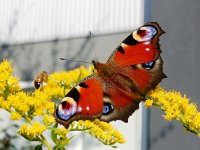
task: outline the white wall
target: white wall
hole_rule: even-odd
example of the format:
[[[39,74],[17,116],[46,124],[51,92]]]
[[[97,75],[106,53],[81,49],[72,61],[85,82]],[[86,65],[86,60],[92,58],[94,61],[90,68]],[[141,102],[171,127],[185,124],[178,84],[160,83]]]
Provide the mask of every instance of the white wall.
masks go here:
[[[89,30],[94,34],[103,34],[126,31],[138,26],[143,22],[143,4],[143,0],[86,0],[39,0],[5,0],[0,0],[0,36],[0,42],[19,43],[38,41],[51,40],[57,38],[64,38],[85,36],[88,35]]]
[[[58,1],[50,0],[43,0],[39,1],[29,0],[18,0],[14,1],[10,0],[5,1],[0,0],[0,14],[6,14],[4,15],[0,15],[0,43],[7,42],[11,44],[8,48],[2,51],[2,55],[8,58],[14,62],[13,64],[16,68],[16,71],[21,69],[22,73],[24,68],[27,69],[27,74],[30,80],[30,70],[36,70],[38,66],[41,69],[52,71],[63,70],[66,66],[60,67],[63,62],[59,61],[58,57],[64,57],[57,54],[62,54],[68,58],[76,53],[76,49],[74,47],[79,51],[87,49],[87,52],[83,54],[85,59],[92,58],[93,54],[92,50],[87,47],[87,41],[78,44],[75,39],[66,39],[66,41],[61,41],[61,46],[55,41],[50,44],[41,42],[46,40],[86,36],[90,30],[95,35],[101,35],[119,32],[132,31],[144,23],[144,0],[109,0],[83,0],[78,0],[66,1],[62,0]],[[120,122],[113,123],[116,128],[120,130],[127,140],[127,143],[119,146],[118,150],[141,150],[142,143],[141,136],[145,126],[142,125],[142,109],[138,109],[129,120],[128,124]],[[96,52],[99,60],[105,61],[117,46],[126,36],[121,37],[116,35],[110,35],[105,38],[102,36],[97,37],[94,46]],[[78,141],[79,145],[75,139],[70,148],[76,150],[104,149],[108,150],[109,148],[102,145],[97,142],[91,142],[88,136],[81,135]],[[75,59],[81,59],[80,56],[76,55]],[[36,42],[40,40],[40,43],[36,43],[31,45],[32,42]],[[23,76],[19,71],[16,74]],[[55,59],[51,59],[51,54]],[[69,45],[74,43],[77,45]],[[48,48],[52,45],[52,49]],[[43,61],[43,64],[38,63]],[[12,45],[17,43],[19,45]],[[19,44],[24,43],[23,46]],[[25,55],[26,52],[29,55]],[[106,41],[105,39],[109,37]]]

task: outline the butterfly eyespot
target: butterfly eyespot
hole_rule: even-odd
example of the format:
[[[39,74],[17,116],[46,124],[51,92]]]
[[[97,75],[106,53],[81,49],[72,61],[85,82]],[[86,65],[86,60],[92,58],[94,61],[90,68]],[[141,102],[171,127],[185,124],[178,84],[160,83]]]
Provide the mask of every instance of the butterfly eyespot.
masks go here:
[[[153,68],[155,64],[154,60],[153,62],[150,62],[142,64],[142,67],[145,69],[149,70]]]
[[[146,32],[146,30],[139,29],[138,31],[137,29],[137,34],[142,37],[145,36]]]
[[[56,113],[57,117],[61,119],[61,120],[65,120],[65,121],[72,117],[74,115],[75,115],[77,109],[77,105],[75,101],[71,98],[67,97],[68,98],[64,98],[59,105],[56,110]]]
[[[103,115],[107,115],[113,112],[114,110],[114,108],[112,104],[108,103],[104,103],[103,110]]]
[[[65,109],[66,105],[67,107],[67,103],[68,102],[65,101],[61,102],[62,109]]]
[[[134,39],[140,42],[148,41],[152,39],[154,36],[155,34],[156,36],[157,32],[156,28],[155,28],[151,26],[145,26],[140,28],[134,32],[133,31],[133,35]]]

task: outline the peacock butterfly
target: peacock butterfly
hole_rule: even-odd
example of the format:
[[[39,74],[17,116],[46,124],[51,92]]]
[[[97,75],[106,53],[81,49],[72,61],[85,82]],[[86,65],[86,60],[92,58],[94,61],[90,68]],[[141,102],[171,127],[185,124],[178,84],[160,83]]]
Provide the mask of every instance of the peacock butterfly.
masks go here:
[[[87,77],[70,90],[57,106],[55,113],[55,117],[57,122],[63,125],[67,128],[72,121],[77,120],[93,120],[96,118],[108,122],[114,120],[120,120],[127,122],[130,115],[139,107],[139,103],[145,100],[145,96],[147,92],[155,88],[158,83],[167,76],[162,71],[163,62],[160,55],[161,52],[159,42],[159,36],[165,32],[161,28],[157,22],[149,22],[136,30],[127,37],[116,49],[109,58],[106,64],[104,64],[97,61],[92,61],[97,73]]]

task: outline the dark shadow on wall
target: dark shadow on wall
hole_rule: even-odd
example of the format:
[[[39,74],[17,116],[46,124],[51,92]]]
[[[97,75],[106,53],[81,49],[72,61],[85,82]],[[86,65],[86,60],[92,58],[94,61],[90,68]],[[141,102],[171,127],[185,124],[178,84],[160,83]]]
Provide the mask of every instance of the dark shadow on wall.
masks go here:
[[[156,144],[160,142],[160,140],[161,140],[167,136],[167,133],[168,135],[171,131],[172,133],[175,128],[176,127],[172,124],[174,123],[169,123],[168,125],[164,126],[163,125],[161,129],[158,129],[158,133],[156,135],[152,136],[150,140],[149,147],[150,148]]]
[[[53,72],[61,70],[68,70],[73,69],[80,66],[80,65],[84,65],[84,64],[76,62],[76,60],[87,61],[89,60],[89,58],[93,53],[91,52],[94,45],[92,44],[90,35],[85,38],[73,39],[69,39],[63,40],[55,39],[51,41],[45,42],[32,43],[14,44],[16,45],[8,44],[4,44],[2,43],[0,47],[0,54],[1,60],[5,59],[5,58],[11,61],[14,68],[16,68],[15,70],[15,74],[20,77],[21,80],[31,80],[40,72],[44,70],[48,72]],[[67,61],[63,62],[58,58],[62,57],[75,61]]]

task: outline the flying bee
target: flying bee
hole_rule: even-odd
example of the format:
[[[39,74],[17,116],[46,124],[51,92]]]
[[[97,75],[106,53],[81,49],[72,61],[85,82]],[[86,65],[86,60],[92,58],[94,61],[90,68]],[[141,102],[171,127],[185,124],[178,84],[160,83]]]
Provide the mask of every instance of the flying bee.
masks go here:
[[[38,89],[42,87],[45,81],[46,83],[48,79],[48,73],[45,71],[43,71],[39,73],[34,80],[34,85],[35,89]]]

